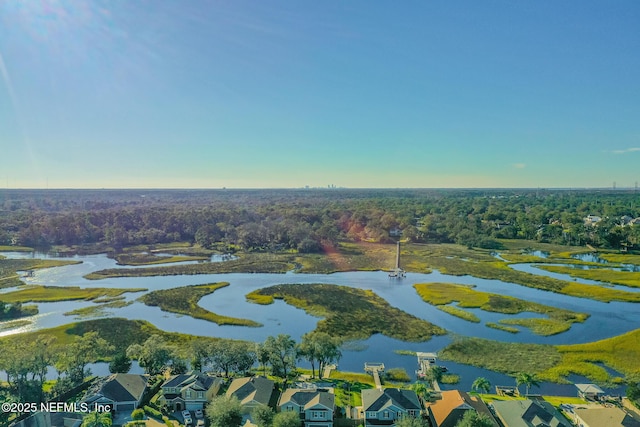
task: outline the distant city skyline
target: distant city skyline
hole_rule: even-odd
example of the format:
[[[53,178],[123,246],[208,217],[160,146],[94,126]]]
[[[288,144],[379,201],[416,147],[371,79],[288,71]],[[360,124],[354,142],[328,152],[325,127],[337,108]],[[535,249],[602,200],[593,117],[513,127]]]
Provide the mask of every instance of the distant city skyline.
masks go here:
[[[46,0],[39,2],[0,2],[0,188],[301,188],[308,187],[387,188],[633,188],[640,179],[640,4],[633,0],[614,2],[584,1],[512,3],[505,0],[437,2],[389,2],[203,1],[177,2],[158,0],[151,6],[137,2]]]

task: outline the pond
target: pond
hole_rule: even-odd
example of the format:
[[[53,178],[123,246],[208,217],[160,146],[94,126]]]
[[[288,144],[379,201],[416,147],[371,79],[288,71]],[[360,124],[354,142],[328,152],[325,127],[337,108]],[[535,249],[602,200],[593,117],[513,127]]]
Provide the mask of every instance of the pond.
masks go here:
[[[305,333],[313,330],[319,319],[279,300],[270,305],[256,305],[246,301],[245,295],[254,290],[272,285],[288,283],[326,283],[372,290],[392,305],[444,328],[454,335],[474,336],[505,341],[553,344],[567,344],[589,342],[618,335],[636,329],[640,323],[640,310],[632,303],[605,303],[557,294],[497,280],[480,279],[469,276],[449,276],[436,271],[429,274],[408,273],[404,280],[390,279],[385,272],[351,272],[328,274],[249,274],[240,273],[129,278],[112,278],[96,281],[84,279],[84,275],[97,270],[117,267],[114,260],[102,255],[70,257],[83,263],[35,271],[34,276],[26,279],[27,283],[54,286],[65,286],[164,289],[206,283],[227,282],[231,285],[202,298],[199,304],[206,309],[222,315],[246,318],[262,323],[263,327],[222,326],[187,316],[168,313],[135,301],[143,293],[125,294],[127,300],[133,303],[125,307],[109,309],[100,317],[118,317],[147,320],[162,330],[208,336],[263,341],[269,335],[288,334],[298,340]],[[481,291],[497,293],[575,311],[588,313],[592,316],[583,324],[574,324],[569,331],[555,336],[545,337],[538,336],[523,328],[521,333],[514,334],[486,327],[484,323],[518,317],[540,317],[535,313],[524,313],[513,315],[486,312],[479,309],[469,310],[481,319],[482,323],[472,323],[446,313],[422,301],[413,287],[414,283],[441,282],[474,285]],[[407,343],[376,334],[361,343],[367,348],[361,351],[344,351],[339,365],[342,370],[363,372],[364,362],[384,362],[387,367],[403,367],[413,376],[417,367],[416,358],[396,354],[393,350],[438,351],[451,342],[451,336],[436,337],[424,343]],[[96,304],[85,301],[65,301],[52,303],[39,303],[40,314],[29,318],[32,323],[28,326],[2,331],[0,336],[63,325],[79,319],[63,313]],[[513,385],[513,379],[504,375],[468,366],[443,362],[452,372],[462,375],[460,384],[449,387],[469,390],[474,378],[485,375],[493,384]],[[562,386],[545,383],[538,391],[544,393],[565,390]],[[33,255],[21,253],[4,253],[5,256],[26,258]],[[535,269],[537,274],[548,274],[541,270]]]

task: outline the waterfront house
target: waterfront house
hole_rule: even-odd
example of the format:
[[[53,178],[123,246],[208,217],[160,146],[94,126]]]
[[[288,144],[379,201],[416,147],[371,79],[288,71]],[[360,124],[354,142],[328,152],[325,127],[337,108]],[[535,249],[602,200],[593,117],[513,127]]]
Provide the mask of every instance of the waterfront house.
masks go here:
[[[83,401],[89,404],[92,409],[97,405],[111,405],[114,412],[130,412],[137,408],[140,404],[147,387],[148,379],[148,375],[127,374],[119,373],[110,376],[98,382],[88,390]]]
[[[161,387],[162,395],[158,401],[161,405],[167,406],[171,411],[181,411],[185,410],[194,411],[199,409],[202,410],[205,406],[218,392],[222,383],[222,379],[217,377],[210,376],[199,372],[191,372],[186,374],[174,375],[164,382]]]
[[[524,399],[526,400],[495,401],[491,404],[497,419],[501,422],[504,427],[571,427],[570,422],[550,404],[545,401]]]
[[[433,427],[455,427],[467,411],[474,411],[483,414],[489,418],[495,427],[499,427],[493,416],[488,408],[480,398],[469,396],[466,392],[454,390],[444,391],[440,393],[440,398],[434,402],[428,403],[425,408],[428,412],[429,418]]]
[[[227,396],[235,396],[240,402],[242,407],[243,413],[248,414],[252,412],[257,407],[262,405],[267,406],[272,406],[275,393],[275,383],[271,380],[261,377],[247,377],[234,380],[230,385],[226,393]]]
[[[333,421],[335,405],[335,397],[333,393],[329,391],[320,389],[319,390],[299,389],[292,388],[284,391],[280,397],[278,407],[280,411],[294,411],[300,414],[300,418],[304,423],[304,427],[333,427]]]
[[[572,417],[576,426],[581,427],[640,427],[640,422],[631,417],[622,409],[615,407],[577,407],[573,410]]]
[[[415,392],[411,390],[404,390],[392,388],[382,390],[378,389],[364,389],[361,393],[365,423],[365,427],[380,426],[394,426],[396,421],[404,417],[420,417],[422,410],[421,405]]]

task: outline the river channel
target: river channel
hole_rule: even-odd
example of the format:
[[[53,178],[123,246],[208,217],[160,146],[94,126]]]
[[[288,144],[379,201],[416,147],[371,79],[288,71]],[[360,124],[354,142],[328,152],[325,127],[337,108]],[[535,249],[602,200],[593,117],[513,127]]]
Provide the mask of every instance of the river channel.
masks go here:
[[[156,307],[150,307],[136,301],[143,293],[124,294],[133,303],[123,308],[109,309],[99,317],[118,317],[147,320],[162,330],[208,336],[262,341],[269,335],[288,334],[298,340],[305,333],[314,329],[318,319],[280,300],[271,305],[258,305],[247,302],[245,295],[254,290],[272,285],[288,283],[326,283],[372,290],[392,305],[444,328],[452,334],[421,343],[404,342],[378,335],[358,343],[359,351],[345,350],[339,364],[340,370],[362,372],[365,362],[383,362],[388,367],[403,367],[412,376],[417,367],[415,357],[397,355],[393,350],[438,351],[448,344],[455,335],[473,336],[504,341],[552,344],[569,344],[590,342],[622,334],[640,327],[640,311],[635,303],[605,303],[557,294],[497,280],[488,280],[467,276],[450,276],[435,271],[429,274],[408,273],[404,279],[390,279],[385,272],[352,272],[328,274],[300,274],[291,272],[284,274],[215,274],[103,279],[96,281],[82,278],[88,273],[107,268],[117,268],[115,261],[103,255],[77,256],[70,258],[83,263],[35,271],[33,276],[24,280],[28,283],[55,286],[162,289],[216,282],[229,282],[230,286],[218,290],[200,300],[200,306],[218,314],[249,319],[262,323],[263,327],[220,326],[210,322],[165,312]],[[590,318],[582,324],[574,324],[569,331],[550,337],[540,337],[523,328],[518,335],[486,327],[485,323],[513,317],[540,317],[535,313],[524,313],[513,315],[486,312],[479,309],[468,309],[481,319],[481,323],[472,323],[445,313],[422,301],[413,287],[415,283],[441,282],[474,285],[477,290],[511,296],[543,304],[590,314]],[[0,336],[53,327],[81,320],[63,313],[95,304],[87,301],[67,301],[51,303],[38,303],[40,313],[28,319],[32,324],[18,328],[2,330],[0,322]],[[491,371],[444,361],[443,365],[451,372],[462,376],[459,384],[448,387],[469,390],[474,379],[479,376],[486,376],[493,385],[513,385],[513,378]],[[571,395],[576,394],[573,386],[544,383],[532,392]],[[568,276],[545,272],[528,264],[522,264],[514,267],[535,274],[573,280]],[[9,258],[44,257],[58,259],[44,254],[18,253],[2,253]],[[104,365],[95,365],[94,373],[102,374],[105,369]],[[591,382],[585,378],[571,377],[576,382]],[[0,294],[14,289],[0,289]],[[609,390],[617,394],[621,390]]]

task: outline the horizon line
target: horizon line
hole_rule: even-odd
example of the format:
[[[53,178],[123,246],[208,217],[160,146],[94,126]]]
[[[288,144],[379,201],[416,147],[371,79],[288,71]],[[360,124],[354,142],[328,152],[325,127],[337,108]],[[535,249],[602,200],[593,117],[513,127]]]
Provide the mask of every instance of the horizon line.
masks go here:
[[[345,190],[537,190],[609,190],[613,191],[634,190],[638,190],[638,187],[572,187],[345,187],[341,186],[329,187],[312,187],[307,187],[57,187],[53,188],[33,187],[24,187],[0,188],[0,190],[9,191],[50,191],[73,190],[107,191],[114,190],[143,191],[166,191],[171,190],[194,191],[225,191],[246,190],[250,191],[263,190],[324,190],[328,191]]]

